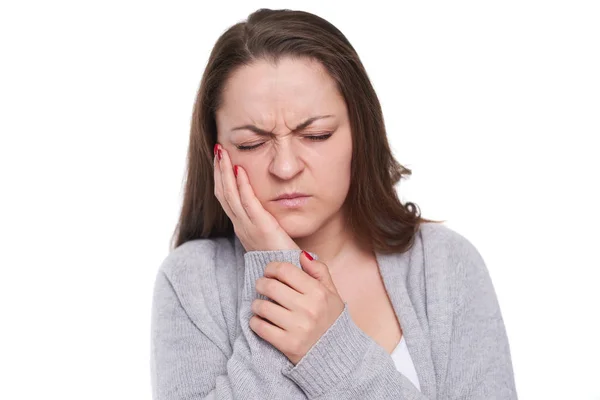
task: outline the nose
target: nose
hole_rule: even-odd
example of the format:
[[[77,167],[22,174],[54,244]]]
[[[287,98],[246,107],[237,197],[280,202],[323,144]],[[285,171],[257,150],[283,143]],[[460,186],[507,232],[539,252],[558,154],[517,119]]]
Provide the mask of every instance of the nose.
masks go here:
[[[274,155],[269,167],[269,172],[274,175],[283,180],[287,180],[291,179],[300,173],[304,169],[304,164],[298,156],[297,152],[294,146],[295,138],[287,138],[290,140],[279,140],[272,148]]]

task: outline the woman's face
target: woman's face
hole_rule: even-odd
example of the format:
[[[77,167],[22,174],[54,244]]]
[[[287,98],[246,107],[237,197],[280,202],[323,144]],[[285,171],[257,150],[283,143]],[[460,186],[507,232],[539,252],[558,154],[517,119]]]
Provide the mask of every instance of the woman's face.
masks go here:
[[[247,173],[256,196],[266,210],[272,214],[291,238],[310,236],[328,223],[343,221],[342,206],[349,190],[352,143],[346,103],[338,92],[334,81],[319,62],[306,59],[282,58],[276,67],[265,61],[256,61],[252,65],[241,67],[229,78],[224,89],[222,106],[216,113],[218,141],[228,152],[234,164],[242,166]],[[283,193],[300,192],[310,196],[302,206],[288,207],[273,200]],[[314,118],[311,123],[296,130],[299,125]],[[322,136],[322,140],[311,139],[310,136]],[[244,151],[245,146],[258,146]]]

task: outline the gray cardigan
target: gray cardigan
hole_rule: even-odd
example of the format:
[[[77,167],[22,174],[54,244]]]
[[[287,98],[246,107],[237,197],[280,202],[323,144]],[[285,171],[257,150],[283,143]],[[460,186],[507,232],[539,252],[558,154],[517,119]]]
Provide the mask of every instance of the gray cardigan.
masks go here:
[[[255,280],[262,276],[266,265],[272,261],[287,261],[299,267],[300,250],[256,251],[246,252],[237,237],[193,240],[185,243],[172,251],[161,264],[155,282],[152,304],[150,365],[154,400],[195,399],[465,399],[517,399],[510,350],[504,323],[489,273],[480,253],[466,238],[442,224],[426,223],[421,226],[411,250],[404,253],[376,254],[380,272],[398,319],[419,379],[421,392],[397,370],[391,356],[352,321],[347,306],[335,322],[295,367],[281,352],[250,329],[247,323],[253,314],[249,307],[255,298],[267,298],[255,291]]]

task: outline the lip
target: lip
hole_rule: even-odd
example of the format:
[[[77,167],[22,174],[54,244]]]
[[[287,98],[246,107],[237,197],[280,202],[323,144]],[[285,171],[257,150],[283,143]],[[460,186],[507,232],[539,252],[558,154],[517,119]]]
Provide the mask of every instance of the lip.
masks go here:
[[[287,198],[282,198],[274,201],[278,204],[283,207],[290,208],[298,208],[303,206],[307,204],[307,203],[310,198],[310,196],[295,196],[297,197]]]
[[[303,193],[295,192],[291,193],[288,193],[281,195],[275,199],[273,200],[277,201],[287,199],[293,199],[301,197],[308,197],[308,195]]]

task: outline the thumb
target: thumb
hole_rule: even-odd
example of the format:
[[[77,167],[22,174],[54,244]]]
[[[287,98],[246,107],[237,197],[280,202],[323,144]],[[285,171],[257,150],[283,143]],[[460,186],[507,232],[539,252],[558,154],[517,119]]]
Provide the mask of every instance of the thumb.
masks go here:
[[[314,260],[310,255],[310,254],[303,250],[300,259],[300,263],[304,271],[312,277],[316,279],[324,285],[330,290],[337,293],[337,291],[333,285],[332,280],[327,265],[317,260]]]

